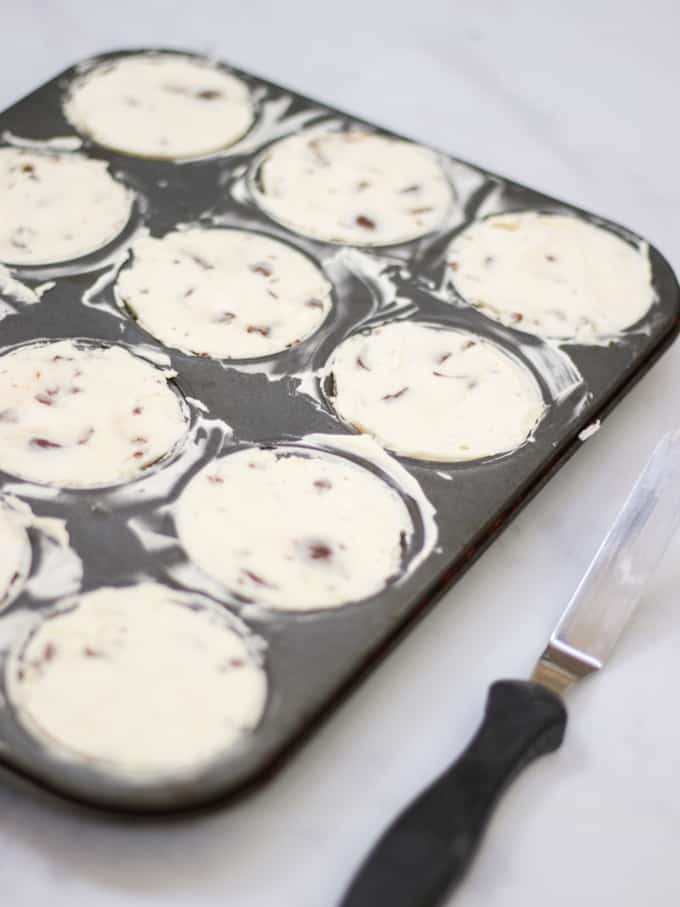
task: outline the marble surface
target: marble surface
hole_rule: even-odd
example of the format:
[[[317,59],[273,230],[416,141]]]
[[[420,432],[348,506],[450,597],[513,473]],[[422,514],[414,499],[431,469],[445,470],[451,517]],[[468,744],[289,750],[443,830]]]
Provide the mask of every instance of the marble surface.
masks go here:
[[[230,808],[184,820],[141,822],[87,812],[39,794],[5,774],[0,780],[0,899],[10,907],[144,907],[155,904],[200,907],[333,907],[357,862],[384,824],[400,806],[457,753],[476,726],[489,683],[500,676],[524,676],[658,435],[680,423],[680,346],[674,347],[436,610],[269,784]],[[233,62],[606,215],[646,234],[680,269],[680,185],[674,178],[677,168],[678,6],[672,0],[566,3],[542,0],[511,4],[493,0],[324,3],[124,0],[108,5],[72,0],[2,0],[1,108],[76,59],[100,50],[151,43],[211,51]],[[666,907],[680,899],[680,878],[676,871],[680,802],[677,774],[680,752],[675,693],[680,683],[680,621],[676,612],[680,539],[653,581],[608,670],[573,692],[568,736],[560,752],[534,765],[512,788],[499,808],[473,871],[451,902],[462,907],[566,907],[575,904]]]

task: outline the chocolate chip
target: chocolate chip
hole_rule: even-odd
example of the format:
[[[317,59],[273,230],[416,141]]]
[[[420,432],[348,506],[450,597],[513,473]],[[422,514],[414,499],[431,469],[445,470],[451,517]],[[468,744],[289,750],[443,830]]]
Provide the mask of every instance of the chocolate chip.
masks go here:
[[[247,333],[255,333],[259,334],[264,337],[268,337],[271,331],[270,327],[266,326],[261,326],[249,325],[247,328]]]
[[[439,357],[438,362],[439,364],[443,364],[445,362],[451,357],[452,354],[453,353],[449,352],[444,354]]]
[[[148,439],[144,437],[140,436],[139,437],[133,438],[131,442],[132,443],[140,444],[144,444],[148,443]]]
[[[133,414],[138,415],[142,414],[143,410],[143,406],[136,406],[132,411]]]
[[[459,267],[459,264],[454,261],[450,261],[452,262],[447,262],[448,267],[452,270],[457,271]]]
[[[522,321],[523,319],[523,313],[514,312],[510,314],[514,324]]]
[[[362,180],[357,183],[356,187],[357,191],[362,191],[370,187],[370,182],[366,180]]]
[[[214,265],[201,256],[189,251],[184,250],[184,254],[199,267],[204,270],[210,270],[214,269]]]
[[[244,667],[246,663],[244,659],[236,657],[229,658],[229,666],[233,668],[239,668]]]
[[[220,313],[215,320],[219,323],[228,323],[234,320],[236,317],[234,313],[225,311]]]
[[[383,396],[381,399],[385,401],[395,399],[400,397],[406,393],[409,387],[404,387],[396,392]]]
[[[33,446],[45,449],[56,448],[60,448],[63,446],[58,443],[49,441],[48,439],[42,438],[34,438],[29,442],[31,446]]]
[[[427,213],[433,210],[431,206],[422,207],[410,209],[410,213],[416,215]]]
[[[100,657],[102,653],[88,646],[85,646],[82,651],[86,657]]]
[[[205,89],[197,92],[196,96],[202,100],[215,100],[222,97],[222,93],[220,91],[213,89]]]
[[[144,456],[144,451],[140,450],[134,452],[133,457],[134,458],[140,458]]]
[[[409,193],[413,193],[419,191],[422,187],[418,184],[413,184],[400,189],[400,193],[404,194]]]
[[[371,219],[364,215],[357,216],[355,221],[357,225],[363,227],[363,228],[372,230],[375,229],[375,223]]]
[[[325,490],[329,490],[332,486],[331,482],[328,479],[322,478],[314,481],[314,487],[320,490],[320,491]]]
[[[305,304],[307,307],[319,309],[323,309],[323,304],[320,300],[316,299],[309,299]]]
[[[34,399],[43,405],[52,406],[54,401],[46,393],[40,393],[35,395]]]
[[[264,263],[258,263],[250,266],[250,270],[256,273],[260,274],[265,277],[272,277],[273,271],[270,266]]]
[[[476,345],[476,341],[470,340],[466,340],[463,344],[461,348],[462,350],[466,350]]]
[[[82,393],[82,388],[77,386],[73,386],[69,388],[68,393],[72,395],[76,395],[77,394]]]
[[[184,292],[183,296],[184,298],[188,298],[195,292],[195,288],[194,287],[190,287]]]
[[[356,362],[359,367],[364,370],[370,371],[369,367],[365,364],[361,357],[361,355],[357,355]]]
[[[494,260],[493,256],[486,256],[484,259],[484,263],[487,267],[493,264]]]
[[[243,570],[242,572],[251,580],[258,585],[273,588],[271,584],[257,574],[249,570]]]
[[[34,234],[34,231],[27,227],[22,226],[14,230],[10,237],[10,243],[13,247],[23,250],[28,248],[30,241]]]
[[[327,545],[323,543],[313,543],[308,546],[309,557],[314,560],[324,560],[329,559],[332,555],[332,549]]]
[[[208,481],[215,484],[224,484],[224,479],[220,476],[216,474],[212,474],[207,476]]]
[[[545,256],[546,260],[551,262],[555,262],[557,261],[557,257],[551,254],[546,254]]]
[[[56,653],[56,649],[53,643],[49,642],[45,645],[43,652],[43,660],[48,661],[52,659]]]
[[[95,428],[89,428],[83,436],[77,443],[79,445],[84,445],[90,441],[95,432]]]

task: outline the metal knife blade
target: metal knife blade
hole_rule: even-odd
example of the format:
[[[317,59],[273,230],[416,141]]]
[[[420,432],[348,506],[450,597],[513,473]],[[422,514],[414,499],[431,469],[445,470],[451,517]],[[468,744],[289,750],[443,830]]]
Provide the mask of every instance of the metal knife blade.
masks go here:
[[[602,668],[638,604],[645,584],[657,567],[680,523],[680,429],[664,436],[656,447],[560,619],[534,671],[532,679],[562,693],[578,679]]]

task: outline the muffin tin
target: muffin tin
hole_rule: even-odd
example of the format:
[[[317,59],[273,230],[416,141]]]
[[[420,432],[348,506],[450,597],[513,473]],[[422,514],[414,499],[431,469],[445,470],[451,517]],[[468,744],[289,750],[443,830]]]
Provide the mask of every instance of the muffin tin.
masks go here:
[[[130,483],[104,489],[51,489],[0,473],[0,490],[26,500],[37,515],[66,520],[71,546],[82,562],[82,591],[149,580],[210,595],[240,617],[263,643],[269,690],[265,714],[255,731],[200,773],[171,780],[114,776],[91,764],[65,759],[33,738],[17,720],[6,694],[0,712],[0,763],[44,786],[81,801],[123,811],[168,811],[201,805],[259,780],[440,596],[582,443],[579,435],[614,406],[677,336],[680,290],[669,265],[653,247],[649,249],[656,300],[641,322],[617,336],[591,345],[545,340],[493,321],[457,296],[446,275],[446,248],[454,235],[473,220],[496,213],[529,210],[574,214],[637,244],[639,238],[623,228],[456,159],[440,157],[455,198],[445,224],[420,239],[389,247],[351,248],[306,238],[271,219],[255,201],[257,168],[270,142],[305,128],[360,128],[388,136],[393,134],[250,74],[224,67],[245,81],[255,100],[256,119],[248,133],[232,147],[188,160],[153,160],[118,154],[84,139],[80,153],[109,162],[112,174],[136,194],[133,216],[122,235],[100,251],[64,265],[11,268],[14,278],[45,295],[31,306],[4,296],[7,314],[0,324],[0,355],[19,344],[46,339],[77,337],[103,343],[118,343],[177,373],[174,383],[192,411],[187,437],[177,452]],[[354,460],[382,477],[401,493],[417,527],[401,578],[370,599],[330,609],[301,612],[266,610],[213,585],[186,561],[173,525],[173,503],[192,476],[213,458],[252,444],[321,449]],[[347,335],[395,319],[410,319],[472,332],[494,342],[529,369],[540,386],[547,408],[530,441],[511,453],[465,462],[430,462],[385,454],[339,419],[332,408],[332,380],[322,367]],[[289,244],[315,261],[333,285],[332,309],[316,333],[279,354],[250,360],[216,360],[165,347],[137,324],[115,293],[115,276],[127,261],[131,241],[144,229],[160,237],[180,225],[255,230]],[[71,68],[0,115],[2,142],[71,152],[76,134],[63,115],[62,102],[72,80],[94,63],[142,50],[109,54]],[[59,604],[33,592],[30,582],[0,615],[2,660],[31,616],[48,614]],[[49,570],[33,531],[33,572]]]

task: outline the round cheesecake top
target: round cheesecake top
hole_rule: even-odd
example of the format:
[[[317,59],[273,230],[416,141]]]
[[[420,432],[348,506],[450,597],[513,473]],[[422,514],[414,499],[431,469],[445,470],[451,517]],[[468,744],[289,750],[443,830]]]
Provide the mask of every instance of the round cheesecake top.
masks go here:
[[[154,158],[182,158],[211,152],[230,146],[247,132],[255,118],[249,88],[242,80],[207,61],[176,54],[142,54],[118,58],[101,64],[75,79],[64,102],[65,115],[77,130],[104,146],[135,156]]]
[[[608,230],[573,216],[527,211],[492,216],[474,223],[458,234],[449,247],[447,255],[448,274],[459,295],[486,315],[508,326],[545,337],[591,342],[616,334],[638,322],[648,311],[655,299],[650,262],[646,249],[634,246]]]
[[[327,364],[325,384],[331,404],[342,419],[396,453],[420,459],[436,461],[460,461],[477,459],[511,451],[522,445],[530,436],[545,410],[540,389],[529,369],[492,343],[465,331],[409,321],[389,323],[351,336],[338,347]]]
[[[187,425],[180,398],[168,385],[168,374],[118,346],[98,346],[65,340],[20,346],[0,357],[0,469],[24,479],[66,487],[84,488],[116,483],[135,478],[170,451],[185,434]]]
[[[131,310],[141,326],[168,345],[196,354],[222,358],[252,358],[270,355],[296,345],[316,331],[325,319],[331,307],[331,285],[316,265],[305,255],[286,244],[258,233],[243,230],[194,228],[170,233],[159,239],[144,237],[134,245],[132,264],[121,271],[116,287],[119,299]]]
[[[179,499],[176,519],[179,537],[190,559],[229,591],[270,608],[294,611],[331,608],[363,599],[379,592],[401,572],[403,557],[413,534],[413,523],[403,499],[395,489],[375,473],[349,459],[306,449],[280,447],[273,449],[245,449],[226,456],[204,468],[190,482]]]
[[[0,261],[20,265],[39,265],[69,261],[101,249],[118,236],[129,221],[133,196],[126,187],[111,176],[106,162],[89,159],[80,154],[36,151],[5,146],[0,152]]]
[[[292,135],[273,144],[261,158],[255,180],[256,199],[262,208],[275,219],[301,234],[329,242],[363,246],[395,244],[418,238],[440,226],[447,214],[452,200],[450,185],[435,153],[428,149],[409,142],[355,129],[348,131],[317,131]]]
[[[266,702],[266,676],[251,653],[243,635],[235,630],[225,615],[197,604],[191,596],[150,582],[133,586],[101,589],[78,596],[42,622],[7,663],[6,678],[11,701],[23,726],[47,747],[56,747],[60,753],[117,774],[183,774],[198,771],[227,751],[258,724]]]

